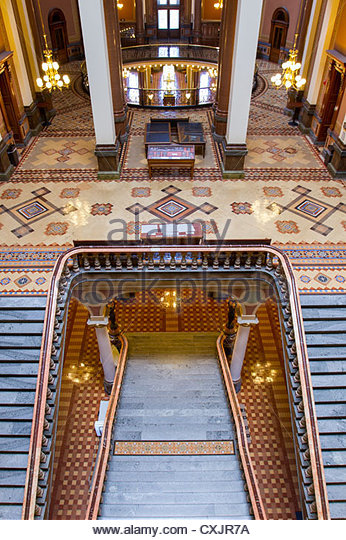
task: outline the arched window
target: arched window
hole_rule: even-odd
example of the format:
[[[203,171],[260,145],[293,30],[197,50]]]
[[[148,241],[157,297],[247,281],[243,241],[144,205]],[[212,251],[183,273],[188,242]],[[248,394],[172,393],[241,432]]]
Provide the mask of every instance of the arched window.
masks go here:
[[[53,52],[56,57],[60,63],[64,63],[68,61],[67,46],[68,42],[66,24],[66,20],[62,10],[55,7],[49,14],[48,20],[51,38]]]
[[[270,40],[271,48],[269,61],[278,62],[280,58],[280,51],[286,44],[287,32],[289,24],[289,16],[288,11],[284,8],[279,8],[274,11],[272,18],[271,25]]]

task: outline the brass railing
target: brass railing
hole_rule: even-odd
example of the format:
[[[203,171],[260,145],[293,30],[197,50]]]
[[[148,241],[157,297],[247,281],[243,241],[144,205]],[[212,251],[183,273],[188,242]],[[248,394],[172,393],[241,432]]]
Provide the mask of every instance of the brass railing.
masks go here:
[[[252,503],[254,518],[260,520],[266,520],[267,518],[264,506],[252,463],[248,445],[245,425],[244,421],[235,389],[232,379],[229,366],[223,345],[225,335],[220,335],[217,340],[217,346],[218,356],[232,413],[235,425],[238,447],[246,482],[249,492],[249,496]]]
[[[168,106],[164,99],[168,96],[171,100],[170,104],[176,107],[187,106],[191,106],[208,105],[212,104],[215,100],[216,89],[208,87],[179,89],[175,89],[168,92],[167,90],[155,88],[136,88],[126,87],[125,92],[125,96],[127,103],[146,107],[157,107]]]
[[[100,441],[100,448],[95,465],[86,515],[86,519],[97,519],[98,511],[102,494],[109,454],[111,447],[113,425],[118,404],[120,393],[127,358],[128,344],[127,340],[125,336],[120,336],[122,344],[117,367],[110,398],[104,423],[102,434]]]
[[[23,505],[23,519],[32,519],[40,512],[38,497],[40,490],[40,463],[42,440],[44,433],[46,401],[52,360],[57,355],[56,331],[59,324],[56,315],[60,305],[64,305],[72,282],[79,277],[86,281],[101,275],[107,278],[139,272],[151,274],[165,272],[188,273],[197,277],[208,272],[215,276],[217,271],[224,277],[234,272],[253,271],[264,273],[271,278],[276,285],[278,298],[283,308],[284,327],[289,356],[291,372],[300,381],[299,402],[297,407],[300,429],[301,445],[300,452],[304,453],[304,477],[310,497],[308,507],[309,514],[319,519],[329,519],[329,509],[311,380],[299,298],[292,268],[286,255],[278,249],[267,245],[234,245],[230,246],[171,246],[83,247],[70,249],[58,259],[53,271],[48,297],[39,366],[26,481]],[[253,508],[259,508],[258,493],[249,484],[249,493]],[[252,480],[251,463],[245,463],[244,471],[248,482]],[[97,495],[89,509],[94,517],[96,511]],[[101,488],[99,477],[97,490]]]
[[[136,62],[148,61],[152,60],[165,61],[173,59],[176,60],[184,60],[202,62],[213,63],[217,64],[219,52],[219,48],[201,45],[183,44],[150,44],[148,45],[141,45],[122,48],[122,59],[124,64]]]

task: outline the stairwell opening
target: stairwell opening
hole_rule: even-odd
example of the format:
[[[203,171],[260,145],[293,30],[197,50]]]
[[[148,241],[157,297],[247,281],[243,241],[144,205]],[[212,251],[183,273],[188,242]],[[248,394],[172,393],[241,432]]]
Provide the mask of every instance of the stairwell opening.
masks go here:
[[[259,324],[251,328],[242,374],[242,386],[238,395],[247,429],[249,447],[268,518],[273,519],[295,519],[301,508],[288,396],[286,386],[279,313],[276,304],[273,290],[267,287],[268,299],[259,284],[258,289],[260,305],[257,313]],[[97,418],[100,400],[108,399],[103,388],[103,372],[94,328],[88,327],[87,322],[90,312],[74,296],[73,291],[68,310],[64,363],[61,375],[61,384],[50,501],[48,519],[84,519],[99,441],[94,429],[94,422]],[[147,337],[149,349],[155,345],[155,334],[164,344],[170,334],[179,344],[178,333],[190,334],[200,340],[207,336],[215,343],[227,320],[229,291],[239,293],[240,283],[238,278],[217,281],[215,278],[188,286],[184,279],[178,283],[174,280],[160,278],[160,286],[140,292],[132,283],[121,284],[121,293],[108,302],[113,304],[119,329],[134,341],[143,335]],[[229,433],[219,425],[220,417],[215,414],[206,418],[208,438],[227,439]],[[128,437],[139,437],[138,427],[127,429]],[[186,426],[186,439],[188,439],[190,426]],[[76,296],[82,295],[79,284]],[[113,281],[114,289],[119,289],[119,285]],[[211,406],[206,400],[205,407]],[[139,417],[143,411],[138,409]]]
[[[24,519],[34,515],[40,518],[47,518],[52,482],[52,450],[55,445],[55,435],[65,343],[69,334],[65,306],[72,305],[74,292],[86,286],[87,293],[83,303],[88,306],[89,312],[104,326],[104,316],[97,310],[90,309],[90,293],[99,302],[121,302],[129,306],[142,292],[141,279],[145,276],[151,280],[147,293],[152,295],[156,287],[159,297],[163,290],[169,292],[178,276],[184,285],[180,287],[179,296],[183,299],[192,278],[206,294],[204,301],[219,304],[218,313],[222,313],[222,303],[230,298],[229,282],[237,282],[236,291],[240,283],[251,291],[246,303],[253,304],[254,292],[260,290],[267,319],[273,308],[270,304],[274,299],[278,308],[276,317],[280,327],[275,346],[281,341],[290,412],[292,420],[291,426],[295,449],[299,493],[290,498],[301,503],[293,502],[295,512],[309,519],[328,514],[323,473],[319,464],[317,468],[310,466],[321,458],[316,429],[310,430],[316,422],[313,412],[305,343],[299,320],[299,306],[295,287],[289,265],[280,252],[274,248],[253,247],[233,246],[220,252],[214,248],[188,248],[188,252],[175,247],[167,254],[159,247],[157,261],[153,252],[145,253],[145,248],[128,252],[128,248],[114,248],[114,254],[107,248],[98,248],[99,253],[89,248],[70,250],[77,255],[69,259],[70,254],[62,255],[53,278],[47,318],[48,322],[44,332],[29,459],[26,490],[23,511]],[[254,490],[259,482],[255,475],[256,456],[250,458],[248,442],[252,445],[251,424],[251,412],[247,403],[235,410],[234,403],[238,403],[231,379],[232,366],[228,369],[223,344],[228,334],[224,332],[224,338],[217,340],[217,351],[237,431],[237,440],[249,494],[256,519],[267,519],[260,490],[254,499]],[[87,518],[96,518],[100,505],[105,468],[96,457],[97,477],[93,476]],[[255,366],[248,364],[252,380],[260,387],[264,380],[265,384],[274,383],[279,362],[275,366],[265,360],[264,368],[271,371],[263,372],[263,363],[256,361]],[[182,309],[177,316],[163,319],[178,330],[177,335],[184,335]],[[251,395],[250,402],[255,392],[254,388],[247,390],[246,371],[244,366],[241,393]],[[291,475],[291,488],[295,489],[296,483],[292,476],[293,465],[286,458],[286,469]],[[189,325],[201,307],[189,305]],[[35,482],[31,472],[40,466],[36,496],[33,490]],[[123,374],[128,350],[127,344],[121,358]],[[253,338],[249,332],[249,343],[253,342],[257,348],[257,361],[259,337]],[[107,449],[110,444],[111,424],[107,425]],[[114,283],[121,284],[121,294],[114,294]],[[252,317],[245,311],[241,318],[243,323]],[[107,451],[102,450],[102,463],[107,463]],[[75,486],[79,481],[69,478],[66,484]],[[113,415],[117,402],[111,394]],[[275,438],[285,442],[285,436],[282,432]],[[140,308],[136,307],[136,319],[140,320]],[[217,319],[213,314],[209,319],[213,325]],[[280,505],[287,507],[287,501],[284,497]],[[269,502],[278,507],[278,498]],[[42,431],[42,444],[36,437]],[[147,322],[151,319],[146,315],[141,319]],[[266,338],[260,334],[262,345]],[[248,456],[244,461],[244,447]],[[36,448],[41,448],[41,454],[37,454]],[[323,496],[315,498],[316,491]],[[270,289],[271,295],[262,294]],[[258,288],[258,282],[266,285]],[[123,309],[124,317],[129,310]],[[276,406],[276,416],[280,407]]]

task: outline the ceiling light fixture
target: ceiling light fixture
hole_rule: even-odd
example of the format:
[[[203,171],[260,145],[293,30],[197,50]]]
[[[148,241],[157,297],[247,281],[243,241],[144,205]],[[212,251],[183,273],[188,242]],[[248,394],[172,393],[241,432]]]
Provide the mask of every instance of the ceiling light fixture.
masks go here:
[[[70,80],[69,76],[65,74],[61,77],[58,71],[59,69],[59,63],[53,60],[53,55],[52,50],[48,48],[47,37],[45,31],[41,9],[40,2],[38,1],[38,5],[39,11],[43,34],[45,48],[43,51],[43,56],[44,60],[41,67],[44,73],[42,78],[37,78],[36,81],[37,86],[41,89],[46,89],[50,92],[55,89],[62,90],[63,87],[68,87]]]

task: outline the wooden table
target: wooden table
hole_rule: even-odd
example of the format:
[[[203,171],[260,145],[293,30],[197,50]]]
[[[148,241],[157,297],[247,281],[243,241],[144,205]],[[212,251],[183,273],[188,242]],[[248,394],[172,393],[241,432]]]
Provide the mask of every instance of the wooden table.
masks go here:
[[[206,142],[204,137],[202,124],[197,122],[177,122],[178,138],[180,144],[194,144],[196,154],[201,154],[204,158],[205,154],[205,150]]]
[[[152,178],[152,168],[190,168],[190,177],[193,178],[195,158],[195,151],[194,146],[190,145],[148,145],[147,154],[147,158],[149,170],[149,177]]]

